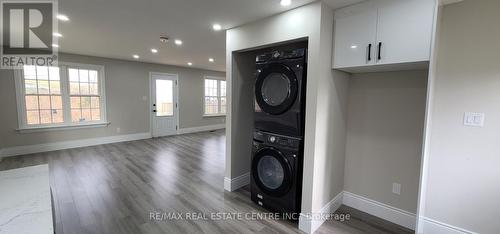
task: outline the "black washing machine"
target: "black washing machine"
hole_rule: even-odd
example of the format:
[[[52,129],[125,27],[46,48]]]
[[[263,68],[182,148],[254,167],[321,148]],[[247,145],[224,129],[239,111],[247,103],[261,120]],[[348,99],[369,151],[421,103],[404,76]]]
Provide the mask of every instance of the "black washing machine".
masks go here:
[[[259,205],[271,211],[282,214],[286,214],[285,219],[289,219],[293,220],[298,219],[298,214],[300,213],[302,181],[302,167],[303,162],[302,151],[302,141],[300,138],[290,137],[258,131],[254,131],[254,135],[253,152],[251,170],[251,199]]]
[[[256,130],[269,132],[287,136],[302,137],[304,133],[306,77],[307,65],[307,51],[304,47],[300,49],[286,50],[278,50],[257,56],[256,62],[255,101],[255,106],[254,125]]]

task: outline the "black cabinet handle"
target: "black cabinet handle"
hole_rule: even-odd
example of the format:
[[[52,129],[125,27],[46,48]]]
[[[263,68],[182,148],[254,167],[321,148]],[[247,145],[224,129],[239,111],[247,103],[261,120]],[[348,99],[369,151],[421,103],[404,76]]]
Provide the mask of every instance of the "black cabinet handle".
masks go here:
[[[378,47],[378,60],[381,60],[381,56],[382,42],[379,42]]]
[[[155,110],[153,110],[153,112],[158,112]]]
[[[368,47],[368,61],[371,61],[371,52],[372,44],[369,44]]]

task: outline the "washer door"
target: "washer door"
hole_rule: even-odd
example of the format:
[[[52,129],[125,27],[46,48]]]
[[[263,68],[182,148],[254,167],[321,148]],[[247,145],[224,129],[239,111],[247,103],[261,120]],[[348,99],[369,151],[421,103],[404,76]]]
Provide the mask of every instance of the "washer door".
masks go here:
[[[255,93],[256,101],[262,111],[274,115],[278,115],[288,110],[293,104],[297,98],[298,86],[298,81],[293,71],[285,65],[279,64],[270,64],[269,66],[263,69],[257,78],[255,86]]]
[[[272,196],[281,196],[285,194],[290,190],[292,178],[291,179],[292,173],[291,167],[288,161],[281,152],[273,148],[264,148],[256,153],[252,161],[252,172],[253,178],[259,188],[265,193]]]

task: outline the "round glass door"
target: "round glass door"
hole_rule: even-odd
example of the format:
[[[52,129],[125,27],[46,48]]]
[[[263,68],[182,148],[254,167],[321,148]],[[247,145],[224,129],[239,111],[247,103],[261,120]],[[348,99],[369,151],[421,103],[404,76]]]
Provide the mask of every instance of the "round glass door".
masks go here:
[[[259,188],[268,194],[275,196],[279,196],[285,194],[289,190],[291,183],[291,168],[287,160],[280,151],[270,148],[265,148],[256,153],[252,163],[252,173],[255,181]]]
[[[263,69],[257,78],[255,88],[255,93],[256,101],[263,112],[275,115],[281,114],[289,109],[293,104],[297,96],[297,89],[298,83],[294,73],[292,70],[285,66],[280,64],[272,64]]]

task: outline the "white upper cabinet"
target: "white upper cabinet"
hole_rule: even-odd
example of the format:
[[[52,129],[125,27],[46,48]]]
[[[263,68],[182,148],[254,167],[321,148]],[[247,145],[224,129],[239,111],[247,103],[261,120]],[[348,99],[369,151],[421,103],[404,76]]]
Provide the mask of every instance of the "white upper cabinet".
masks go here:
[[[335,11],[335,24],[333,68],[337,69],[352,70],[357,67],[365,68],[374,65],[389,65],[409,63],[425,62],[430,60],[431,45],[436,4],[435,0],[374,0]]]

